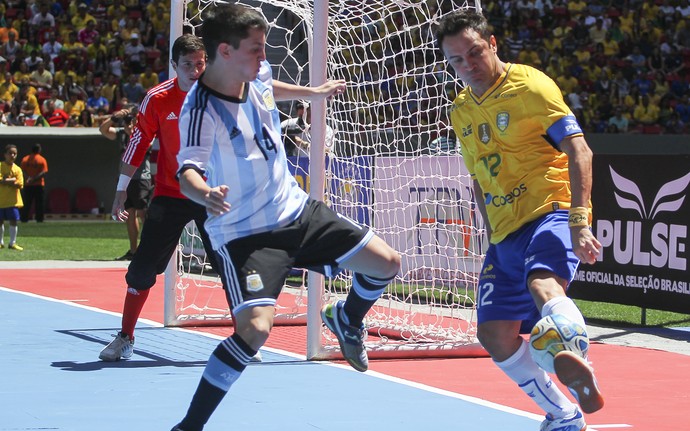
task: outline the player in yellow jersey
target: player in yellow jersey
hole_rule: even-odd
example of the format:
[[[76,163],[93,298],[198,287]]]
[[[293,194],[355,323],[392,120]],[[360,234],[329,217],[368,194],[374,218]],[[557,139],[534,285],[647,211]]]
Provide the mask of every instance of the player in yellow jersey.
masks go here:
[[[546,412],[540,431],[579,431],[587,429],[581,410],[588,414],[603,407],[603,398],[597,386],[592,369],[585,359],[569,352],[561,352],[555,358],[556,376],[568,387],[578,401],[579,407],[565,396],[531,357],[527,343],[519,334],[528,332],[541,317],[559,313],[584,326],[584,318],[575,304],[565,293],[579,262],[593,263],[600,251],[601,245],[590,231],[591,152],[575,117],[565,103],[557,85],[543,73],[529,66],[502,62],[497,55],[497,41],[488,29],[486,19],[477,11],[463,10],[448,14],[441,21],[437,30],[437,43],[457,75],[467,86],[457,97],[451,109],[451,121],[461,143],[464,160],[472,177],[478,207],[486,223],[490,244],[479,280],[478,303],[478,338],[500,369],[504,372]]]

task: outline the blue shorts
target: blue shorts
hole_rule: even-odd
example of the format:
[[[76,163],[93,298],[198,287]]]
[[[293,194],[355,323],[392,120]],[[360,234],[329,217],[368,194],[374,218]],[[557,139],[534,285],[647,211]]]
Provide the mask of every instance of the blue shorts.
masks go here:
[[[480,275],[477,300],[478,312],[478,323],[495,320],[522,321],[521,333],[528,333],[541,316],[527,286],[527,279],[530,273],[536,270],[547,270],[570,282],[574,277],[579,261],[573,253],[567,211],[555,211],[525,225],[508,236],[498,244],[490,244]]]
[[[0,220],[4,221],[5,220],[16,221],[20,220],[20,216],[19,209],[16,207],[10,207],[6,208],[0,208]]]

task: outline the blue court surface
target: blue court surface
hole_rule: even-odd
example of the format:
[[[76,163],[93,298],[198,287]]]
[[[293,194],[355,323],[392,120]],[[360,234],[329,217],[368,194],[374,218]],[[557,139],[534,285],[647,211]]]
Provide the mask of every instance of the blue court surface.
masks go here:
[[[186,330],[139,325],[134,357],[127,361],[109,363],[98,361],[98,353],[119,328],[120,315],[4,289],[0,289],[2,335],[0,339],[0,430],[139,431],[168,430],[182,418],[201,375],[207,358],[219,341],[217,337]],[[206,426],[205,430],[298,431],[320,430],[337,431],[369,430],[424,431],[428,430],[537,431],[541,417],[457,394],[449,393],[370,372],[364,374],[339,365],[309,362],[290,354],[267,349],[262,351],[264,363],[250,364]]]

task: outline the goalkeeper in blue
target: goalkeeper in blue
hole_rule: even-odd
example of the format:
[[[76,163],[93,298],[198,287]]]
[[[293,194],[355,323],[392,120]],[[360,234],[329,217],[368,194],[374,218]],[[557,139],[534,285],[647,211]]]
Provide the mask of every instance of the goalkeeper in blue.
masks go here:
[[[478,338],[498,367],[545,411],[546,417],[541,426],[540,431],[579,431],[587,429],[583,413],[596,412],[605,404],[587,359],[570,352],[558,352],[554,361],[556,377],[566,386],[577,400],[577,405],[563,394],[531,357],[528,344],[519,334],[528,332],[541,317],[558,313],[585,327],[584,318],[574,302],[565,295],[579,263],[594,263],[602,247],[591,231],[591,152],[575,117],[566,104],[557,85],[543,73],[529,66],[504,62],[497,56],[497,42],[481,13],[471,10],[459,10],[442,17],[436,32],[437,43],[456,74],[466,85],[454,101],[450,111],[453,128],[460,140],[464,161],[471,175],[478,208],[485,222],[490,243],[479,279],[478,302]]]
[[[370,230],[335,212],[322,202],[310,199],[300,188],[288,169],[285,149],[282,144],[277,100],[298,99],[316,100],[328,98],[345,91],[345,81],[329,81],[319,87],[306,87],[274,81],[265,54],[267,23],[259,12],[243,5],[217,5],[203,21],[201,31],[208,58],[206,70],[187,95],[179,120],[181,144],[178,175],[182,192],[193,201],[205,206],[209,216],[204,226],[211,240],[229,305],[234,317],[234,333],[218,345],[209,359],[185,417],[173,429],[179,431],[200,431],[233,384],[240,376],[252,357],[266,341],[272,328],[275,304],[287,276],[293,266],[312,269],[330,277],[343,268],[353,271],[353,284],[346,300],[326,305],[321,312],[325,324],[337,337],[344,357],[357,371],[367,371],[368,361],[363,342],[363,318],[400,270],[400,255]]]

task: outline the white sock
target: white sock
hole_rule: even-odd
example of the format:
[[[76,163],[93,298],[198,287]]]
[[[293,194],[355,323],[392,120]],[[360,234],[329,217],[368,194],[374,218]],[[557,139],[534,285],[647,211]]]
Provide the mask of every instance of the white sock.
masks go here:
[[[0,244],[4,245],[4,230],[5,232],[4,222],[0,222]]]
[[[18,226],[14,225],[16,226],[11,226],[9,227],[10,239],[9,245],[14,245],[16,242],[17,234],[18,230]]]
[[[548,301],[542,308],[541,315],[543,317],[554,314],[559,314],[563,315],[572,321],[579,324],[586,329],[586,325],[582,313],[572,299],[566,296],[558,296]]]
[[[545,371],[538,367],[531,357],[527,343],[524,339],[520,347],[511,357],[504,361],[500,362],[495,362],[497,366],[521,388],[529,397],[547,413],[552,415],[555,418],[563,418],[573,414],[575,411],[576,407],[560,390]]]

